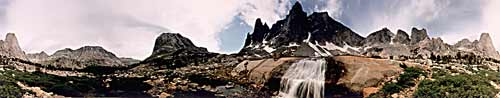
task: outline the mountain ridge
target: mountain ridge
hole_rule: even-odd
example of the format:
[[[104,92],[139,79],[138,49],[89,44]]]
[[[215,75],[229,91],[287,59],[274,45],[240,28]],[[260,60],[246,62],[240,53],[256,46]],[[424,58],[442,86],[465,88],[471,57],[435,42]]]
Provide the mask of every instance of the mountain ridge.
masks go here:
[[[290,56],[323,56],[346,55],[378,56],[383,58],[407,56],[408,57],[428,57],[432,54],[443,55],[455,55],[459,52],[471,52],[478,55],[499,59],[500,57],[492,43],[491,37],[486,33],[481,34],[481,39],[473,42],[468,46],[460,46],[460,44],[468,44],[468,42],[464,41],[458,45],[452,45],[443,42],[441,38],[430,38],[427,31],[424,27],[420,29],[413,27],[410,35],[402,30],[397,30],[396,35],[385,27],[380,30],[370,33],[365,37],[361,36],[343,24],[330,17],[327,12],[315,12],[308,16],[303,11],[300,3],[296,2],[285,18],[276,22],[268,31],[268,26],[264,26],[259,17],[256,21],[253,33],[248,33],[243,47],[238,54],[259,57],[269,57],[273,55]],[[471,50],[469,51],[462,51],[464,50]],[[314,55],[309,55],[311,53]]]

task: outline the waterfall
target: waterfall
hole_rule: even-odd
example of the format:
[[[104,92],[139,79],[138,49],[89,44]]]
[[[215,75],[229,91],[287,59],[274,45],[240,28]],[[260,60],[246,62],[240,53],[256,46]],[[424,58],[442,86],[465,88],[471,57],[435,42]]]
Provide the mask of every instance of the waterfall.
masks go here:
[[[324,86],[326,66],[326,62],[324,59],[312,58],[307,58],[299,61],[293,64],[288,68],[286,72],[282,77],[280,85],[280,89],[279,94],[277,97],[286,98],[323,98],[324,96]]]

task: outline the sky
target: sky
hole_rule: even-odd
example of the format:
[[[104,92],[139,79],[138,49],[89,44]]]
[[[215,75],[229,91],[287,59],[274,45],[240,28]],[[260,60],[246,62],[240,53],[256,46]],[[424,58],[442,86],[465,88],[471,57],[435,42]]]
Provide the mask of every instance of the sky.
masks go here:
[[[51,54],[60,49],[69,48],[75,49],[88,45],[99,45],[121,57],[130,57],[142,60],[151,54],[156,37],[165,32],[179,33],[193,41],[195,45],[208,48],[210,52],[227,53],[235,53],[242,47],[246,34],[252,32],[254,23],[257,18],[262,18],[263,22],[272,25],[278,20],[282,19],[287,15],[288,11],[296,0],[140,0],[14,0],[0,0],[0,37],[4,37],[7,32],[15,32],[22,48],[28,53],[32,53],[44,51]],[[386,27],[394,32],[399,29],[409,32],[412,27],[425,28],[431,37],[440,37],[446,42],[452,44],[464,38],[474,40],[478,39],[480,34],[484,32],[490,33],[496,47],[500,46],[500,30],[500,10],[500,0],[494,0],[358,0],[299,0],[302,4],[305,11],[309,14],[313,12],[328,12],[331,17],[349,27],[362,36],[366,36],[370,33]]]

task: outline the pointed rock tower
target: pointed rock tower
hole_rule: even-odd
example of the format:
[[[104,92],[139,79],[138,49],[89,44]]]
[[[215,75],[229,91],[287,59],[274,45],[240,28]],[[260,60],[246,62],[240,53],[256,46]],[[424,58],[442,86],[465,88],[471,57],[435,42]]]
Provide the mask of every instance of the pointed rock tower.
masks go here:
[[[491,38],[489,34],[487,33],[482,33],[478,42],[477,46],[478,50],[484,53],[485,55],[490,57],[499,59],[500,58],[499,54],[496,50],[494,46]]]
[[[18,41],[14,33],[8,33],[6,36],[5,41],[0,41],[0,55],[6,56],[9,57],[13,57],[22,59],[26,60],[27,59],[25,54],[23,50],[21,48],[18,43]]]

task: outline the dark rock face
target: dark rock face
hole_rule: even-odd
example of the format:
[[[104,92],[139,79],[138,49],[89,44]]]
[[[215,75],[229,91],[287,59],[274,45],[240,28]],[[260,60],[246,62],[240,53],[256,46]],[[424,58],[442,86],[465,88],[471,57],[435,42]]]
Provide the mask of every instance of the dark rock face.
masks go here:
[[[398,30],[396,35],[394,39],[392,41],[395,43],[403,44],[408,45],[410,42],[409,35],[405,32],[406,31]]]
[[[254,29],[254,33],[253,31],[252,35],[248,35],[247,39],[249,43],[244,45],[246,46],[250,44],[256,45],[261,44],[262,44],[263,41],[266,34],[270,31],[269,27],[265,24],[262,23],[260,18],[259,17],[256,21]],[[255,43],[250,43],[250,42],[254,42]]]
[[[346,44],[352,46],[362,46],[364,38],[351,30],[339,22],[336,21],[332,18],[325,12],[318,13],[316,12],[309,16],[302,10],[301,4],[297,2],[292,8],[286,18],[278,21],[272,25],[271,29],[267,32],[266,26],[259,25],[262,24],[259,19],[256,21],[256,25],[253,33],[248,35],[247,34],[247,39],[243,48],[240,52],[240,54],[257,54],[261,56],[270,55],[270,53],[281,53],[285,52],[289,53],[291,45],[310,45],[301,43],[311,43],[315,44],[324,45],[327,43],[332,43],[338,46],[343,46]],[[269,51],[271,47],[272,49],[277,51]],[[262,41],[259,39],[263,39]],[[313,47],[317,46],[310,46]]]
[[[427,39],[429,39],[429,37],[428,37],[426,29],[423,29],[419,30],[416,28],[412,28],[411,36],[411,40],[410,44],[414,45],[415,44],[416,44],[421,41]]]
[[[164,33],[160,35],[156,40],[152,55],[163,54],[168,53],[166,54],[171,54],[177,51],[182,50],[183,50],[196,53],[206,53],[208,52],[206,48],[201,47],[197,47],[188,39],[184,37],[177,33]]]
[[[142,63],[150,64],[155,65],[167,65],[166,67],[174,68],[176,67],[185,66],[192,63],[204,62],[205,61],[209,58],[213,57],[218,54],[208,52],[206,48],[200,47],[195,46],[189,39],[184,37],[177,33],[164,33],[157,37],[153,51],[152,55],[145,59]]]
[[[7,33],[5,40],[5,41],[0,40],[0,55],[4,55],[4,56],[17,58],[26,60],[27,59],[25,54],[24,52],[19,45],[17,38],[14,33]]]
[[[308,37],[309,26],[309,22],[308,22],[306,13],[302,10],[302,7],[300,3],[295,3],[295,4],[289,12],[289,13],[284,20],[281,20],[272,26],[271,30],[265,40],[270,42],[271,46],[276,47],[283,46],[287,45],[292,42],[299,43],[301,42]]]
[[[360,46],[363,44],[362,42],[365,38],[352,31],[352,30],[345,26],[341,23],[336,21],[328,15],[329,14],[325,12],[321,12],[319,13],[316,12],[314,13],[308,17],[308,20],[310,20],[312,28],[311,31],[311,39],[310,41],[314,43],[313,41],[318,41],[319,43],[318,44],[324,45],[325,42],[330,42],[335,44],[336,45],[340,46],[344,46],[344,42],[345,43],[351,46]]]
[[[89,66],[97,66],[118,67],[122,67],[126,66],[116,55],[110,52],[99,46],[85,46],[78,49],[74,50],[68,48],[61,50],[56,51],[56,52],[48,57],[44,58],[37,59],[35,58],[31,58],[31,61],[43,64],[51,65],[56,67],[59,68],[64,68],[81,69],[85,68]],[[39,53],[34,55],[38,55],[41,57]],[[42,56],[44,54],[42,53],[41,53]]]
[[[388,29],[386,28],[382,28],[384,29],[375,32],[368,35],[366,39],[364,41],[365,45],[369,45],[384,44],[389,44],[391,42],[391,38],[395,35]]]

